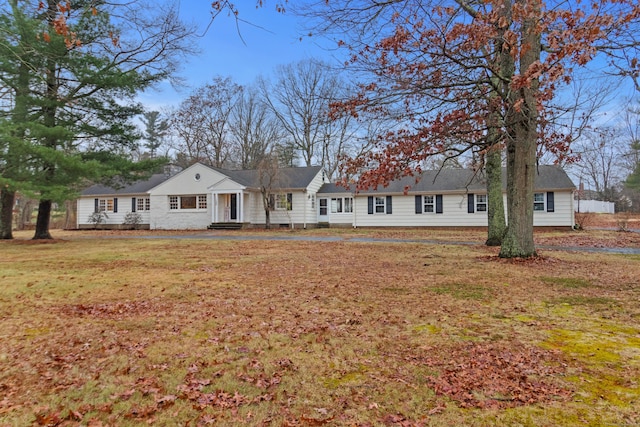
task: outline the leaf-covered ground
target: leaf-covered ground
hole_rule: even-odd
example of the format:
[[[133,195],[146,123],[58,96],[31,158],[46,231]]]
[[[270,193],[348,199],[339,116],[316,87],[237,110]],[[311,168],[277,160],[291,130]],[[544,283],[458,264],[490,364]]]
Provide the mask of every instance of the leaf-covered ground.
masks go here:
[[[483,232],[463,230],[312,230],[296,235],[320,236],[407,238],[442,241],[468,240],[479,245],[302,241],[242,241],[191,239],[119,239],[120,232],[53,232],[60,240],[50,244],[36,244],[26,240],[0,243],[0,426],[51,425],[125,426],[130,425],[422,426],[431,425],[640,425],[640,256],[544,250],[533,260],[500,260],[495,249],[482,246]],[[635,233],[546,231],[535,236],[543,245],[583,241],[610,246],[624,234],[628,246],[640,247]]]

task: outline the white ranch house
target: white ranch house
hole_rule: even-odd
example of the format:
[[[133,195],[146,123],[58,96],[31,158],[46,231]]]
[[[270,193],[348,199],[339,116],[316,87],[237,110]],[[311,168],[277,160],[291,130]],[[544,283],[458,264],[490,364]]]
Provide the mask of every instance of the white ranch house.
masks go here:
[[[392,182],[388,187],[372,190],[355,192],[327,181],[321,167],[281,168],[271,186],[270,209],[270,221],[273,226],[301,228],[324,226],[335,227],[384,227],[389,226],[412,227],[487,227],[487,205],[486,186],[482,177],[468,169],[448,169],[424,172],[417,183],[415,176]],[[123,228],[124,217],[131,211],[140,214],[141,228],[158,229],[197,229],[235,227],[263,227],[265,223],[265,208],[260,190],[261,182],[259,171],[253,170],[231,171],[214,168],[198,163],[174,175],[156,174],[146,181],[116,189],[96,184],[82,192],[77,204],[78,228],[91,228],[95,226],[89,219],[94,212],[105,212],[103,228]],[[539,166],[535,185],[534,226],[570,227],[574,225],[574,185],[565,172],[557,166]]]

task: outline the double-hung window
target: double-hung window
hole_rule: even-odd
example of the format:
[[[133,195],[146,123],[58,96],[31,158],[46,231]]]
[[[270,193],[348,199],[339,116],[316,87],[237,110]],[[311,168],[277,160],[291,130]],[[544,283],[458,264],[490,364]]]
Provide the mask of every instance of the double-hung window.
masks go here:
[[[117,198],[103,198],[101,199],[95,199],[94,211],[97,212],[113,213],[117,213]]]
[[[331,213],[353,213],[353,199],[349,197],[343,198],[331,198]]]
[[[344,198],[344,213],[352,213],[353,211],[353,198],[349,197],[345,197],[347,198]]]
[[[555,201],[554,192],[541,192],[537,193],[534,193],[534,212],[555,212]]]
[[[534,193],[534,211],[545,211],[545,193]]]
[[[474,194],[470,193],[467,195],[468,203],[468,213],[481,212],[487,212],[488,207],[487,200],[487,194]]]
[[[137,198],[136,201],[136,210],[139,211],[149,211],[150,209],[150,198]]]
[[[343,211],[343,199],[341,198],[332,198],[331,201],[331,213],[342,213]]]
[[[439,194],[435,195],[415,195],[415,213],[418,214],[443,214],[443,195]]]
[[[269,198],[269,204],[271,209],[292,211],[293,193],[280,193],[278,194],[271,194]]]
[[[476,211],[479,212],[486,212],[487,210],[487,195],[485,194],[477,194],[476,197]]]
[[[432,195],[425,195],[423,198],[423,212],[426,213],[434,213],[435,211],[435,197]]]
[[[392,214],[392,196],[368,196],[367,205],[368,203],[367,210],[368,214]],[[351,209],[353,206],[351,204]]]

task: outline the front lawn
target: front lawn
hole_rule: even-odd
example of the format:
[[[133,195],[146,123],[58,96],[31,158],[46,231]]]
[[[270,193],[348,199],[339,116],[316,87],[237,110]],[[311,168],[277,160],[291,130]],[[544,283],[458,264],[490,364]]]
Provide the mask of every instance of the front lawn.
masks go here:
[[[496,249],[482,247],[482,232],[459,232],[474,245],[300,241],[243,241],[192,239],[121,239],[115,234],[53,232],[62,239],[48,244],[23,240],[0,242],[0,426],[47,425],[274,425],[389,426],[514,425],[635,425],[640,423],[640,256],[542,250],[540,258],[529,260],[499,260]],[[425,231],[412,237],[446,242],[456,236]],[[348,230],[334,235],[376,236],[376,231]],[[556,239],[551,232],[538,238]]]

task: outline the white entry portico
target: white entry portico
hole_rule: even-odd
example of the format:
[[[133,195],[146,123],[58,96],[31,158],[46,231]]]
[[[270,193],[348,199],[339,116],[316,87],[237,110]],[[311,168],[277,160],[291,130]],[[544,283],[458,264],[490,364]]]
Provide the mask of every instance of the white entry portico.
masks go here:
[[[246,187],[236,182],[229,178],[225,178],[209,187],[208,189],[211,193],[212,201],[212,223],[228,222],[243,223],[244,219],[245,193]]]
[[[212,198],[213,205],[212,214],[212,223],[227,222],[231,222],[244,223],[244,202],[245,194],[242,192],[236,192],[232,193],[226,192],[212,191]]]

